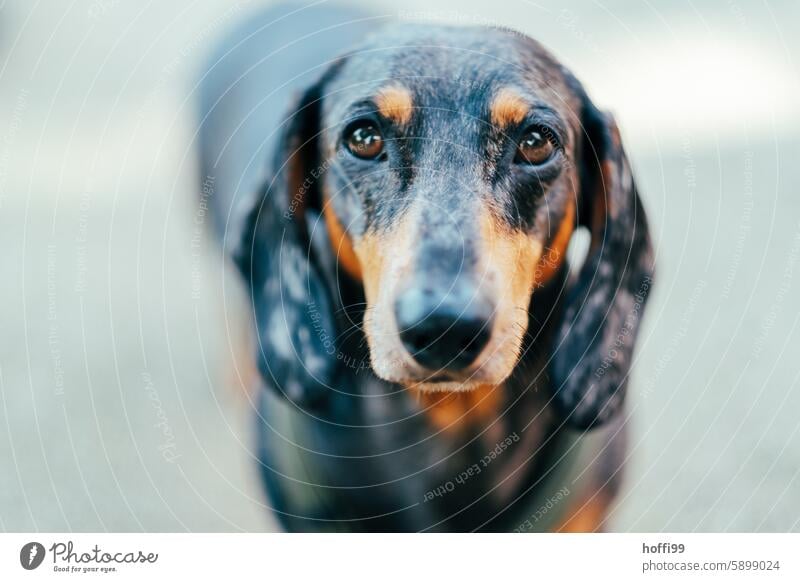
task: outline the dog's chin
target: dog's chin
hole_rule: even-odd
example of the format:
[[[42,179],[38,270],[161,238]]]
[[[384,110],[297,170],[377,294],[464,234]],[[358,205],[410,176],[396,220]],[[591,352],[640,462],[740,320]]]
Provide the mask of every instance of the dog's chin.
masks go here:
[[[489,385],[500,385],[506,378],[508,374],[490,378],[482,374],[474,374],[469,378],[462,380],[453,377],[445,372],[438,373],[428,372],[421,369],[406,367],[373,366],[373,370],[379,378],[389,382],[401,385],[409,389],[425,393],[450,392],[468,392]]]

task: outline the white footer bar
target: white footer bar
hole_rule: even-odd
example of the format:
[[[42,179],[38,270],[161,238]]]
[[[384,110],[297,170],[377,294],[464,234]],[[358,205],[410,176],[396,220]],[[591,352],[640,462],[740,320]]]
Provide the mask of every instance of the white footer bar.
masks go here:
[[[433,534],[417,535],[369,534],[64,534],[0,534],[0,580],[92,579],[123,580],[187,580],[196,575],[201,579],[246,580],[403,581],[445,580],[459,582],[471,580],[709,580],[732,581],[763,580],[800,580],[800,534]]]

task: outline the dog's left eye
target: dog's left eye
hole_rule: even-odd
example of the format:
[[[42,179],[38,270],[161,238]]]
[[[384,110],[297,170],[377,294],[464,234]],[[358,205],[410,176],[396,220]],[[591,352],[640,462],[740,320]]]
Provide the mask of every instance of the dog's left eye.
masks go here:
[[[384,147],[384,142],[383,137],[378,127],[372,121],[362,121],[351,124],[345,131],[344,138],[344,142],[348,150],[357,157],[364,159],[374,159],[382,154]]]
[[[554,140],[552,137],[552,131],[547,128],[539,126],[535,126],[526,130],[522,138],[518,144],[515,158],[515,162],[519,163],[535,165],[541,165],[551,158],[556,148]]]

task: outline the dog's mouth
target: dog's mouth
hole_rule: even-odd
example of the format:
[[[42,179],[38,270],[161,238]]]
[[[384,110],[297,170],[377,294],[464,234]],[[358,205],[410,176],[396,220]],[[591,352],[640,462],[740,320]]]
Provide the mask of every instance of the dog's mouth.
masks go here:
[[[445,384],[443,383],[457,381],[446,373],[443,374],[439,374],[432,377],[427,380],[427,384]]]
[[[492,316],[479,324],[474,321],[463,322],[456,319],[446,324],[436,322],[434,317],[425,318],[420,326],[442,325],[437,331],[420,331],[414,328],[407,328],[383,334],[367,333],[372,369],[380,378],[422,392],[459,392],[472,390],[480,386],[499,385],[507,379],[516,365],[521,348],[520,334],[509,333],[509,327],[523,327],[524,322],[512,322],[511,326],[501,318]],[[457,341],[453,339],[453,329],[461,339]]]

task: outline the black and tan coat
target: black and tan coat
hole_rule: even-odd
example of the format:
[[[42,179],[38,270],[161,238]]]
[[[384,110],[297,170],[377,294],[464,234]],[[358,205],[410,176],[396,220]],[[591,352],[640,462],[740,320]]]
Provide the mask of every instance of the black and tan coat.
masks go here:
[[[577,80],[536,42],[514,31],[401,23],[345,9],[284,7],[252,19],[217,52],[201,82],[202,118],[200,137],[203,178],[214,177],[213,206],[220,234],[247,285],[257,337],[256,356],[263,384],[258,409],[259,458],[269,499],[283,525],[289,530],[591,530],[600,528],[618,483],[624,452],[624,397],[638,327],[652,282],[653,260],[645,216],[613,119],[594,107]],[[587,257],[571,277],[566,250],[576,229],[587,229],[592,237]]]

